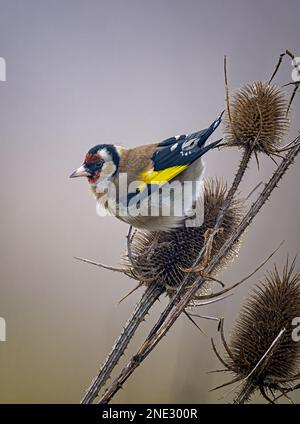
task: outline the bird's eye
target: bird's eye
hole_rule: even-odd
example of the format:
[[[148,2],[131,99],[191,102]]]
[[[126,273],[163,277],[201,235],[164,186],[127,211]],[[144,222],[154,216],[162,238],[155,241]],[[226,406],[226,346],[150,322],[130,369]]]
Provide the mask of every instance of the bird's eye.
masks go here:
[[[85,163],[85,167],[89,170],[91,174],[95,174],[98,171],[100,171],[104,163],[104,160],[100,159],[94,162],[91,162]]]
[[[99,160],[95,163],[95,165],[98,169],[102,168],[103,164],[104,164],[104,160],[101,159]]]

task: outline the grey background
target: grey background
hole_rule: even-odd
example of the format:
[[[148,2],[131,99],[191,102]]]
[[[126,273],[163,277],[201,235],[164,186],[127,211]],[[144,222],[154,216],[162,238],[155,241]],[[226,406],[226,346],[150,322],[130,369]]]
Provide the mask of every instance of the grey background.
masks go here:
[[[127,278],[77,262],[72,257],[78,255],[115,265],[125,245],[126,226],[113,218],[97,218],[94,200],[83,180],[70,181],[68,176],[81,162],[88,148],[100,142],[110,142],[131,146],[157,141],[178,133],[195,131],[208,125],[224,107],[223,55],[228,55],[230,87],[236,88],[245,83],[269,78],[280,53],[287,48],[299,55],[299,29],[300,3],[296,0],[281,1],[277,0],[178,1],[164,0],[139,1],[1,0],[0,5],[0,55],[7,60],[7,83],[0,82],[0,123],[1,256],[0,314],[7,322],[7,343],[0,343],[0,402],[78,402],[106,355],[142,291],[137,292],[119,306],[117,301],[135,284]],[[114,400],[120,402],[215,402],[227,391],[207,393],[209,389],[227,378],[205,373],[220,366],[212,353],[208,338],[201,334],[182,316],[163,341]],[[246,235],[240,257],[221,277],[230,284],[249,272],[284,239],[286,243],[275,259],[281,266],[287,253],[296,254],[299,248],[299,165],[298,160]],[[211,314],[225,316],[227,334],[245,296],[264,271],[260,271],[228,300],[205,309]],[[207,156],[207,175],[218,175],[230,180],[238,163],[239,152],[221,150]],[[267,177],[275,166],[269,159],[262,159],[259,174],[254,161],[243,184],[245,195],[259,181]],[[126,360],[137,348],[164,304],[164,299],[154,309],[127,353]],[[290,82],[291,62],[286,60],[276,81],[280,84]],[[295,124],[289,137],[294,136],[299,128],[299,96],[294,105]],[[210,335],[215,334],[215,323],[201,322],[203,329]],[[218,402],[231,400],[229,395]]]

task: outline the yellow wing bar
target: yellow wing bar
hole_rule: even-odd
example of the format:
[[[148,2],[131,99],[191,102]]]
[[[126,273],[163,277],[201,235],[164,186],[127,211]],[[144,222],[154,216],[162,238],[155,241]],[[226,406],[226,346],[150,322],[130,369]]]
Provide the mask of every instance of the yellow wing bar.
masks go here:
[[[160,171],[149,170],[140,174],[141,181],[143,181],[143,183],[137,188],[140,190],[144,188],[147,184],[157,184],[161,186],[172,179],[183,171],[189,166],[187,165],[179,165],[181,166],[176,166],[170,167]]]

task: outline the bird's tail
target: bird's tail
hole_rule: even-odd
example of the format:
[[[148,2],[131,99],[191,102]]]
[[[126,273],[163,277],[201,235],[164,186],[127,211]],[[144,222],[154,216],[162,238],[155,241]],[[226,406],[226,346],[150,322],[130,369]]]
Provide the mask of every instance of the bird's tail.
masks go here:
[[[197,138],[198,140],[198,146],[200,147],[204,146],[204,145],[207,140],[211,135],[218,127],[222,121],[222,117],[224,113],[224,109],[219,117],[206,129],[202,130],[197,133],[194,133],[191,138]],[[211,144],[211,145],[205,147],[207,147],[211,146],[211,148],[215,146],[216,142],[212,143]],[[221,140],[217,141],[220,142]]]

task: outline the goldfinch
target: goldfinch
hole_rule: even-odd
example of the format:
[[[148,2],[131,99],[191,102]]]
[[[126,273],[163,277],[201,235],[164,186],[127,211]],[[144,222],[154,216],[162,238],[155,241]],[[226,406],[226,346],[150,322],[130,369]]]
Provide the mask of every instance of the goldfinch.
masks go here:
[[[99,144],[90,149],[86,155],[83,164],[71,174],[69,178],[82,177],[87,177],[91,189],[96,199],[98,213],[102,216],[104,210],[136,228],[152,231],[166,231],[185,225],[202,225],[204,214],[201,201],[203,184],[204,165],[202,156],[217,145],[221,140],[205,145],[206,141],[219,125],[222,117],[223,112],[208,128],[188,135],[181,135],[169,138],[159,143],[145,145],[128,149],[120,146],[109,144]]]

